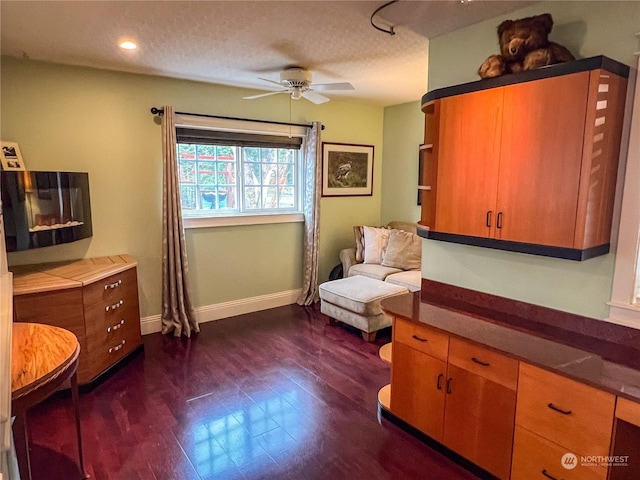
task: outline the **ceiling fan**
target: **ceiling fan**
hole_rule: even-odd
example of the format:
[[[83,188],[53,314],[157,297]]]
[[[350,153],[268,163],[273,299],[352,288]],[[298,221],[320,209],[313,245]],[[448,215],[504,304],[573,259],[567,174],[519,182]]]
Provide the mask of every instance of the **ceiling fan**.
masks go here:
[[[293,67],[283,70],[280,74],[280,83],[269,79],[259,77],[259,79],[280,86],[281,90],[274,91],[267,93],[244,97],[244,99],[254,99],[282,93],[289,93],[292,99],[297,99],[304,98],[316,104],[321,104],[329,101],[330,99],[316,92],[321,91],[354,90],[354,87],[348,82],[341,83],[311,84],[312,78],[311,72],[299,67]]]

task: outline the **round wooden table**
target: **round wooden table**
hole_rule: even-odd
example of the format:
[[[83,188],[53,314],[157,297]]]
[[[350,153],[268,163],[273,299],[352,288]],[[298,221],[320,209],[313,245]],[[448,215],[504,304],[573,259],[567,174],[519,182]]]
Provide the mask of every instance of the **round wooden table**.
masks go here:
[[[70,380],[72,393],[72,399],[75,415],[80,469],[84,478],[89,478],[85,472],[82,448],[78,387],[76,374],[80,349],[79,343],[75,335],[67,330],[53,326],[31,323],[13,323],[12,342],[11,384],[12,392],[12,414],[16,416],[13,429],[20,473],[23,480],[31,480],[28,440],[28,434],[26,418],[28,409],[44,400],[57,390],[65,381]]]

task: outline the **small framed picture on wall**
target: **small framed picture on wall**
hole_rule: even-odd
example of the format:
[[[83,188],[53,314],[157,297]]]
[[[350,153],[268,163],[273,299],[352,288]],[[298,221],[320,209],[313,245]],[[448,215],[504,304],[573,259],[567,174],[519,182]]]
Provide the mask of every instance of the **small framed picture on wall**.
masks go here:
[[[17,143],[6,141],[0,141],[0,160],[3,170],[10,171],[24,171],[25,169],[24,163]]]
[[[322,168],[323,172],[322,197],[337,196],[371,196],[373,192],[373,164],[374,146],[323,142],[323,155]]]

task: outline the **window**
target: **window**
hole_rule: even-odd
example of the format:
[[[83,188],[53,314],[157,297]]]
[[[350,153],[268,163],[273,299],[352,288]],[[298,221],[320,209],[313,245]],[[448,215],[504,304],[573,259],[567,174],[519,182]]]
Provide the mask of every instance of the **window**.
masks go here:
[[[202,219],[226,219],[221,222],[204,222],[204,227],[219,224],[237,223],[257,223],[302,220],[301,209],[301,158],[302,137],[299,131],[293,136],[289,126],[259,124],[258,128],[247,129],[247,125],[239,125],[237,121],[212,119],[212,125],[203,125],[202,118],[197,124],[177,125],[177,156],[181,193],[182,210],[186,227],[200,226]],[[284,220],[274,217],[288,215]],[[254,221],[258,216],[267,218]],[[220,121],[225,127],[220,128]]]

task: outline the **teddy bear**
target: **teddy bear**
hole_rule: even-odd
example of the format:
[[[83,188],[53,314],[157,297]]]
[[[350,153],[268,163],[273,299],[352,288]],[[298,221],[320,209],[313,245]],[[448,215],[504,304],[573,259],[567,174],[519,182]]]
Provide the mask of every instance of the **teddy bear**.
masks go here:
[[[552,29],[553,23],[552,16],[548,13],[520,19],[503,21],[497,28],[501,55],[491,55],[480,67],[478,71],[479,76],[484,79],[491,78],[506,74],[530,70],[558,63],[575,60],[575,58],[566,47],[548,40],[548,36]]]

